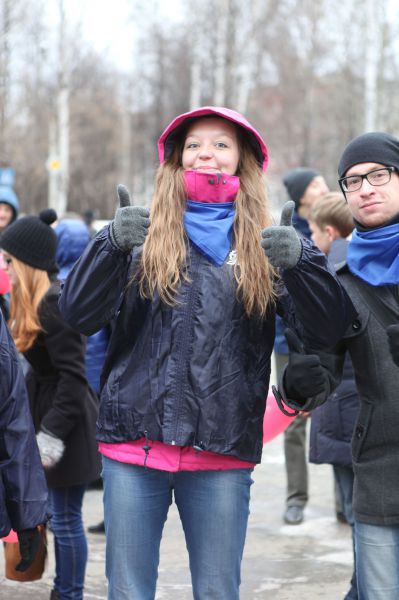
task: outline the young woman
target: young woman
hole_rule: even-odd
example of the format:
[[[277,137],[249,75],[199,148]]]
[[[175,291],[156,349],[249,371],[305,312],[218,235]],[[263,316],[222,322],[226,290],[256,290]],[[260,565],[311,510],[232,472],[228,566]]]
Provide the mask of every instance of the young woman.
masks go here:
[[[97,449],[95,439],[95,423],[98,411],[96,396],[89,387],[85,375],[84,356],[85,346],[81,335],[70,328],[61,317],[58,307],[59,281],[54,277],[57,270],[55,259],[58,238],[50,224],[57,219],[54,210],[48,209],[36,216],[22,218],[7,228],[0,239],[12,286],[10,328],[17,348],[25,357],[30,365],[27,380],[29,399],[41,458],[45,471],[49,490],[52,528],[55,540],[56,574],[51,599],[76,600],[83,598],[84,575],[87,558],[87,545],[81,515],[83,495],[87,484],[98,477]]]
[[[329,343],[336,327],[341,331],[351,310],[332,274],[327,270],[323,256],[307,242],[301,242],[289,223],[291,207],[284,208],[283,226],[266,229],[271,223],[262,173],[268,162],[266,147],[261,137],[242,115],[225,108],[205,107],[177,117],[162,134],[158,145],[161,164],[156,181],[150,221],[147,209],[131,206],[126,188],[119,187],[120,205],[113,222],[96,236],[67,278],[59,306],[71,325],[89,335],[113,320],[112,332],[104,369],[97,437],[103,457],[104,497],[109,598],[151,600],[155,597],[160,541],[172,494],[178,507],[189,553],[194,599],[238,600],[239,596],[240,568],[247,526],[252,469],[261,459],[263,417],[270,373],[270,360],[274,339],[274,317],[276,306],[296,328],[294,305],[283,282],[277,287],[275,267],[281,267],[283,280],[296,296],[298,317],[304,322],[303,337],[317,346]],[[264,252],[274,257],[271,265]]]

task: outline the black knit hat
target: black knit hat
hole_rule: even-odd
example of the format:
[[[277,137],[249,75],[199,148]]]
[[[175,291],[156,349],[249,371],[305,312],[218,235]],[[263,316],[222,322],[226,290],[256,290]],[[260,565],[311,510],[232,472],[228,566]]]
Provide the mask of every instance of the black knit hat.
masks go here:
[[[372,132],[361,135],[350,142],[345,149],[339,162],[338,169],[338,173],[340,178],[345,176],[346,172],[354,165],[362,163],[378,163],[387,166],[394,166],[399,172],[399,139],[389,134],[381,132]]]
[[[291,199],[295,202],[295,209],[297,210],[299,206],[301,198],[302,198],[308,186],[314,178],[321,175],[320,172],[313,169],[302,167],[289,170],[283,177],[283,182]]]
[[[50,226],[57,218],[56,212],[52,209],[45,209],[37,216],[29,216],[21,218],[13,223],[4,231],[0,237],[0,247],[12,256],[24,263],[38,269],[50,272],[54,272],[58,271],[55,259],[58,241],[56,233]]]

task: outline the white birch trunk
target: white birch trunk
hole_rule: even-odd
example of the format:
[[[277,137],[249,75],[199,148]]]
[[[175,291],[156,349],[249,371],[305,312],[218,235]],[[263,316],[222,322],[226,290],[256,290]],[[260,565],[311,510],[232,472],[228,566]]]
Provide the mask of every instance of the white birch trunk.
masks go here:
[[[58,88],[56,102],[56,124],[50,124],[49,141],[49,156],[50,160],[54,159],[59,161],[59,169],[49,169],[49,206],[55,209],[59,217],[66,212],[68,203],[69,171],[69,82],[69,62],[67,52],[67,46],[65,36],[66,30],[64,4],[63,0],[59,0],[59,13],[60,17],[58,46],[59,50],[59,63]]]
[[[372,131],[376,129],[377,119],[377,80],[378,76],[377,72],[378,62],[380,54],[380,46],[379,25],[380,21],[379,14],[379,3],[375,0],[366,0],[366,41],[365,64],[365,112],[364,117],[365,131]]]
[[[246,23],[245,30],[245,39],[242,54],[242,61],[240,65],[240,70],[237,83],[238,87],[237,94],[237,110],[244,114],[247,112],[250,93],[252,89],[256,84],[255,80],[257,55],[259,44],[257,33],[257,23],[261,13],[262,3],[260,0],[253,0],[252,2],[245,5],[246,17],[246,21],[243,20],[243,24]]]
[[[229,0],[218,0],[217,35],[216,60],[215,71],[214,105],[218,106],[223,106],[226,102],[226,63],[228,23]]]

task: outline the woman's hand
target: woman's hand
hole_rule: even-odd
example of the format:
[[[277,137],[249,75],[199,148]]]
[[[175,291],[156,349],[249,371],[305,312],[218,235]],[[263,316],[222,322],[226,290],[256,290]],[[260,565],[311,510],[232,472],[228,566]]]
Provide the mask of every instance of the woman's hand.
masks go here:
[[[149,211],[146,207],[131,206],[130,196],[127,188],[123,185],[118,185],[117,189],[118,193],[120,206],[116,211],[114,219],[111,224],[110,233],[112,241],[122,252],[130,252],[134,246],[139,246],[143,244],[150,224]]]
[[[301,256],[302,250],[302,244],[300,239],[292,224],[292,217],[295,205],[293,201],[288,201],[283,207],[279,226],[272,226],[262,230],[262,236],[261,245],[266,255],[273,267],[283,269],[290,269],[296,266]]]
[[[323,392],[326,386],[326,377],[319,356],[315,354],[306,354],[298,337],[292,330],[286,329],[284,333],[287,343],[289,351],[289,357],[287,366],[284,374],[285,386],[289,398],[303,405],[307,404],[307,409],[314,408],[307,401],[309,398]],[[307,416],[308,410],[301,411],[303,416]]]
[[[65,449],[65,443],[60,439],[42,431],[40,431],[36,437],[37,442],[43,467],[46,469],[48,469],[56,465],[61,459]]]

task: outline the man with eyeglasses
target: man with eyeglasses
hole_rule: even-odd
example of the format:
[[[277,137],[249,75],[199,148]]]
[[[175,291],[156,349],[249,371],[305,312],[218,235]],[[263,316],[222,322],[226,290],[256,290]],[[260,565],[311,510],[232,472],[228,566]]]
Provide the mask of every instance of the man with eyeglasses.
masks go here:
[[[344,151],[338,167],[340,185],[354,218],[355,227],[345,263],[337,266],[337,273],[359,313],[341,341],[328,353],[306,354],[293,333],[287,334],[291,351],[288,365],[280,385],[280,392],[286,405],[300,411],[308,411],[323,403],[341,380],[344,352],[349,351],[354,368],[356,382],[361,400],[361,407],[352,442],[353,465],[355,474],[354,497],[356,556],[359,598],[363,600],[398,600],[399,594],[399,139],[386,133],[375,132],[362,135],[351,141]]]

